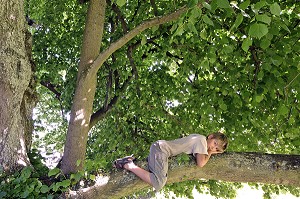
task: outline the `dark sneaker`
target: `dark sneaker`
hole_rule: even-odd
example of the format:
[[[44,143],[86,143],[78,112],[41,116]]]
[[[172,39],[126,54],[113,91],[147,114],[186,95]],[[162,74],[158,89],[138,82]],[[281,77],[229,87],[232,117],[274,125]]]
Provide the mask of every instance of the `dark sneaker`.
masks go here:
[[[115,160],[113,165],[114,167],[119,169],[123,169],[125,164],[129,163],[134,161],[135,159],[132,154],[131,156],[127,156],[123,158],[118,158],[120,159]]]

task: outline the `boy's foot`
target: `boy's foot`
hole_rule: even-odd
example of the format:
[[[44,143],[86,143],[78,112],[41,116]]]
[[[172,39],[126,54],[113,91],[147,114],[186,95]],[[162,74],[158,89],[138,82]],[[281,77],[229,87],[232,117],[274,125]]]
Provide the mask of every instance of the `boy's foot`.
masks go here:
[[[118,159],[114,161],[114,165],[113,165],[114,167],[119,169],[123,169],[125,164],[129,163],[134,161],[135,159],[132,154],[131,156],[127,156],[123,158]]]

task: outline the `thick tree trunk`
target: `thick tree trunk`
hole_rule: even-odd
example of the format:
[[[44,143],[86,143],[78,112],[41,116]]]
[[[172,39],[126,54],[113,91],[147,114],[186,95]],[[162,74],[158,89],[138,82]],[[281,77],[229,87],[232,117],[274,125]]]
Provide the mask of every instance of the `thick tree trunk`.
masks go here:
[[[194,159],[184,164],[178,165],[174,158],[170,160],[168,178],[168,183],[182,182],[183,181],[198,179],[211,179],[232,182],[249,182],[284,185],[290,185],[300,187],[300,155],[287,155],[248,153],[226,153],[224,154],[214,155],[204,167],[202,168],[197,167]],[[105,178],[97,184],[92,187],[69,193],[69,198],[81,198],[90,199],[119,198],[131,194],[149,186],[136,177],[134,174],[126,172],[117,172],[113,171],[109,177],[110,179],[105,180]],[[144,161],[142,165],[146,164]]]
[[[73,100],[69,125],[62,163],[61,169],[65,174],[75,172],[83,169],[83,164],[85,159],[86,147],[90,121],[97,82],[97,70],[92,71],[87,69],[94,61],[99,54],[102,38],[105,15],[106,1],[104,0],[91,0],[90,3],[86,23],[83,42],[77,79],[76,91]]]
[[[27,32],[26,29],[23,0],[12,0],[8,1],[4,0],[0,0],[1,7],[0,12],[1,19],[0,34],[0,165],[6,172],[11,172],[21,167],[29,164],[27,153],[27,151],[30,147],[31,141],[32,125],[31,116],[32,110],[36,100],[35,95],[30,86],[32,75],[30,56],[31,47],[25,33]]]

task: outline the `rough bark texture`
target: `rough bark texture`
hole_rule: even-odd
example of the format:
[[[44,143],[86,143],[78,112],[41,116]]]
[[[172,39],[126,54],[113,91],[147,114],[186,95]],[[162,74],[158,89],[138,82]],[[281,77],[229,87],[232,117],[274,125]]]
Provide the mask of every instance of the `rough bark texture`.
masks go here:
[[[224,153],[226,154],[215,155],[211,158],[205,167],[201,168],[197,167],[193,158],[188,162],[184,164],[178,165],[174,158],[170,160],[168,178],[168,183],[182,182],[182,181],[198,179],[211,179],[232,182],[252,182],[269,184],[290,185],[300,187],[300,155],[288,155],[248,153]],[[119,198],[133,193],[145,188],[150,188],[147,184],[138,179],[134,174],[126,172],[117,172],[112,172],[108,181],[105,181],[105,178],[100,182],[92,187],[69,193],[69,198],[79,199],[80,198],[90,199]],[[143,162],[139,164],[145,165],[147,163]]]
[[[11,172],[29,163],[27,155],[27,150],[31,143],[32,123],[31,117],[32,109],[36,100],[34,92],[32,89],[32,72],[30,59],[30,55],[31,47],[29,37],[26,37],[26,31],[24,12],[23,0],[12,0],[8,1],[4,0],[0,0],[1,7],[0,12],[1,21],[0,32],[0,116],[0,165],[6,172]]]

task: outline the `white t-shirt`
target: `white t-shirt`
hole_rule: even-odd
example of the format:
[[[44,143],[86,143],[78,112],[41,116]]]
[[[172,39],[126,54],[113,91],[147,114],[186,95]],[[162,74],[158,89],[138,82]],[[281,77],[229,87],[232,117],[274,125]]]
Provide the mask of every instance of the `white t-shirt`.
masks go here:
[[[177,155],[181,153],[192,154],[195,156],[196,153],[203,154],[207,154],[208,156],[207,148],[207,144],[206,137],[202,135],[198,134],[191,134],[189,136],[169,141],[163,140],[159,140],[158,142],[161,149],[161,150],[169,156],[173,156]]]

